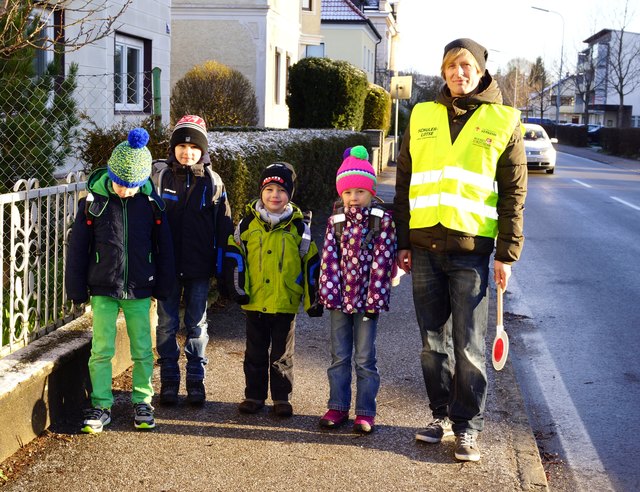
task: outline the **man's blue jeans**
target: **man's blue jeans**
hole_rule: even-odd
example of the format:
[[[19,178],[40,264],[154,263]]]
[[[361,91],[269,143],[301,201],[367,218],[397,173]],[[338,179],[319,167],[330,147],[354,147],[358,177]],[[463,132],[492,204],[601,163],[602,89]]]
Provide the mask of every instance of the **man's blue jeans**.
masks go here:
[[[158,323],[156,331],[156,342],[161,368],[161,382],[180,382],[180,376],[179,362],[180,349],[176,336],[180,326],[180,300],[184,298],[184,324],[186,331],[186,340],[184,350],[187,359],[186,370],[186,381],[203,381],[205,374],[205,366],[208,361],[206,354],[206,348],[208,341],[207,304],[209,288],[209,279],[197,279],[184,281],[177,280],[175,289],[165,301],[158,302]]]
[[[487,392],[487,380],[485,355],[488,318],[488,295],[489,255],[455,254],[435,254],[423,249],[413,248],[412,253],[412,270],[414,303],[423,345],[421,356],[422,369],[431,408],[434,418],[449,416],[453,423],[453,432],[482,431],[484,423],[483,417]]]
[[[332,363],[327,371],[330,388],[330,394],[328,404],[329,409],[349,411],[351,404],[352,357],[354,346],[356,351],[353,359],[355,363],[356,381],[356,402],[355,409],[356,415],[365,416],[376,416],[376,398],[380,384],[380,378],[376,364],[377,363],[375,342],[377,329],[377,319],[365,318],[365,313],[347,314],[337,310],[330,310],[331,330],[330,340],[331,344]]]

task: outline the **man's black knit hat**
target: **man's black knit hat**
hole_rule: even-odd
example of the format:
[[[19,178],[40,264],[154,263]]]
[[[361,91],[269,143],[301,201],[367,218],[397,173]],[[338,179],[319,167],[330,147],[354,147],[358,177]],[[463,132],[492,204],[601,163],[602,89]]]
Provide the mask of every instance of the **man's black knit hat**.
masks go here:
[[[484,73],[486,68],[486,62],[488,58],[488,52],[486,48],[474,41],[468,38],[460,38],[451,42],[445,46],[443,58],[447,54],[449,50],[456,48],[463,48],[469,51],[475,58],[480,68],[481,73]]]

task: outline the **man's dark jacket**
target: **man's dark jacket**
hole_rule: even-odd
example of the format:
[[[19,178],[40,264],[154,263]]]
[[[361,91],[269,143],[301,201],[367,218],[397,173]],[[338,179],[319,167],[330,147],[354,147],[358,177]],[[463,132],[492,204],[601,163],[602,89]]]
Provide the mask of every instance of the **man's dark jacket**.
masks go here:
[[[412,170],[412,161],[410,153],[410,124],[405,130],[398,160],[396,179],[396,195],[394,201],[394,218],[397,232],[398,250],[416,248],[426,249],[435,253],[456,253],[491,254],[495,246],[496,250],[495,259],[509,265],[518,260],[524,240],[523,233],[523,216],[524,204],[527,188],[527,163],[520,124],[513,128],[511,139],[498,161],[495,179],[498,185],[498,239],[472,235],[449,229],[441,224],[419,229],[410,229],[409,189]],[[463,97],[453,97],[445,83],[435,101],[445,105],[447,109],[452,144],[468,120],[479,105],[487,103],[502,104],[502,97],[499,86],[486,71],[476,90],[470,94]]]

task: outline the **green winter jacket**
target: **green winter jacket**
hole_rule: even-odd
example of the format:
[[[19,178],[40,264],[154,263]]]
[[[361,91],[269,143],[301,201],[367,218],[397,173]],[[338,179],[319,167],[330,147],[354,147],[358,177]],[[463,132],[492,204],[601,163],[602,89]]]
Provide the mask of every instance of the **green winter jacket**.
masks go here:
[[[306,312],[316,300],[319,259],[317,247],[311,238],[309,225],[304,222],[301,210],[292,203],[293,214],[273,228],[262,220],[256,208],[257,199],[246,206],[245,215],[236,228],[235,233],[229,236],[224,264],[225,278],[233,298],[240,303],[245,310],[272,314],[277,313],[297,313],[301,302],[304,301],[304,308]]]

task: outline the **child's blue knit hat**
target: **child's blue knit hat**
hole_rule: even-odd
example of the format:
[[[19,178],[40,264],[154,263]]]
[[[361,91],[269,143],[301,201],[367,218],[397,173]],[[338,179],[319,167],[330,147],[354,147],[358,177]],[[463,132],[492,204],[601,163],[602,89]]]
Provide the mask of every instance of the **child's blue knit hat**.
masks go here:
[[[122,186],[129,188],[133,188],[141,186],[148,180],[151,173],[152,165],[152,157],[150,152],[146,146],[149,140],[149,134],[144,128],[135,128],[129,132],[127,141],[120,143],[113,151],[107,166],[108,174],[112,181]]]

